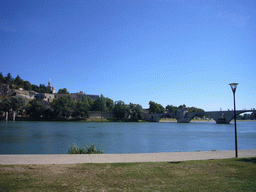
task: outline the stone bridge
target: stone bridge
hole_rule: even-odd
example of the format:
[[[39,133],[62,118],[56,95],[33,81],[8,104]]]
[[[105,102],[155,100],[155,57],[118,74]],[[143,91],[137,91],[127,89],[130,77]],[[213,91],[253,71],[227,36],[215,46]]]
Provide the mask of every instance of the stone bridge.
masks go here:
[[[199,112],[188,112],[185,110],[178,110],[178,112],[174,113],[153,113],[145,114],[145,120],[148,121],[155,122],[159,122],[160,119],[164,117],[170,118],[174,118],[176,119],[178,123],[190,123],[191,119],[192,119],[196,116],[201,115],[206,115],[212,118],[216,121],[217,124],[229,124],[234,118],[234,111],[219,111]],[[255,114],[256,114],[256,110],[236,110],[236,115],[247,112],[252,112]]]

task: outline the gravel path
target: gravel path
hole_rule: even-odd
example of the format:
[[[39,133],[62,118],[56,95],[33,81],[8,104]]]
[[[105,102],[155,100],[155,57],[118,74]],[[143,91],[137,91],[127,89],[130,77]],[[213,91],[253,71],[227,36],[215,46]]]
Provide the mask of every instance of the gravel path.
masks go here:
[[[87,155],[89,154],[73,155],[68,154],[40,155],[0,155],[0,164],[66,164],[89,163],[109,163],[132,162],[173,162],[195,160],[222,159],[229,158],[235,158],[235,151],[202,151],[200,152],[179,152],[157,153],[149,153],[127,154],[93,154]],[[256,157],[256,149],[252,149],[250,150],[238,150],[238,158],[247,157]]]

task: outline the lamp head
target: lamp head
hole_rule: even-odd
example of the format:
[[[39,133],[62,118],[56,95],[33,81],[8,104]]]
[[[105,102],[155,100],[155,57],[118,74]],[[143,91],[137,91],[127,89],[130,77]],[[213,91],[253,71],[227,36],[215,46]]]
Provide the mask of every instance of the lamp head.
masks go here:
[[[228,84],[230,85],[233,92],[234,93],[235,93],[238,83],[230,83],[232,84]]]

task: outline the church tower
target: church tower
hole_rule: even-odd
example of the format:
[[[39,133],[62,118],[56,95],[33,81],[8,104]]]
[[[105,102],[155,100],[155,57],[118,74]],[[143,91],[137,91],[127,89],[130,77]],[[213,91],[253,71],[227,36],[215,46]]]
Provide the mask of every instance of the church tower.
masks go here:
[[[51,80],[49,78],[48,87],[49,88],[51,88]]]
[[[49,78],[48,86],[47,87],[51,90],[53,94],[56,92],[56,88],[55,87],[51,87],[51,80]]]

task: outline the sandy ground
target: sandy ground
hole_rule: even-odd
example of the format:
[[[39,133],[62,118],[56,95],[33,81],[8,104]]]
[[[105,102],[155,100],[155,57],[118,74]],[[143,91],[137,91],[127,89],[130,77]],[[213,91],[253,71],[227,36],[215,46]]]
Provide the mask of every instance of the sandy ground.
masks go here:
[[[0,164],[66,164],[89,163],[109,163],[132,162],[173,162],[195,160],[222,159],[229,158],[235,158],[235,151],[200,151],[198,152],[179,152],[157,153],[149,153],[127,154],[87,154],[75,155],[65,154],[43,155],[0,155]],[[247,157],[256,157],[256,149],[251,149],[249,150],[238,150],[238,158]]]

